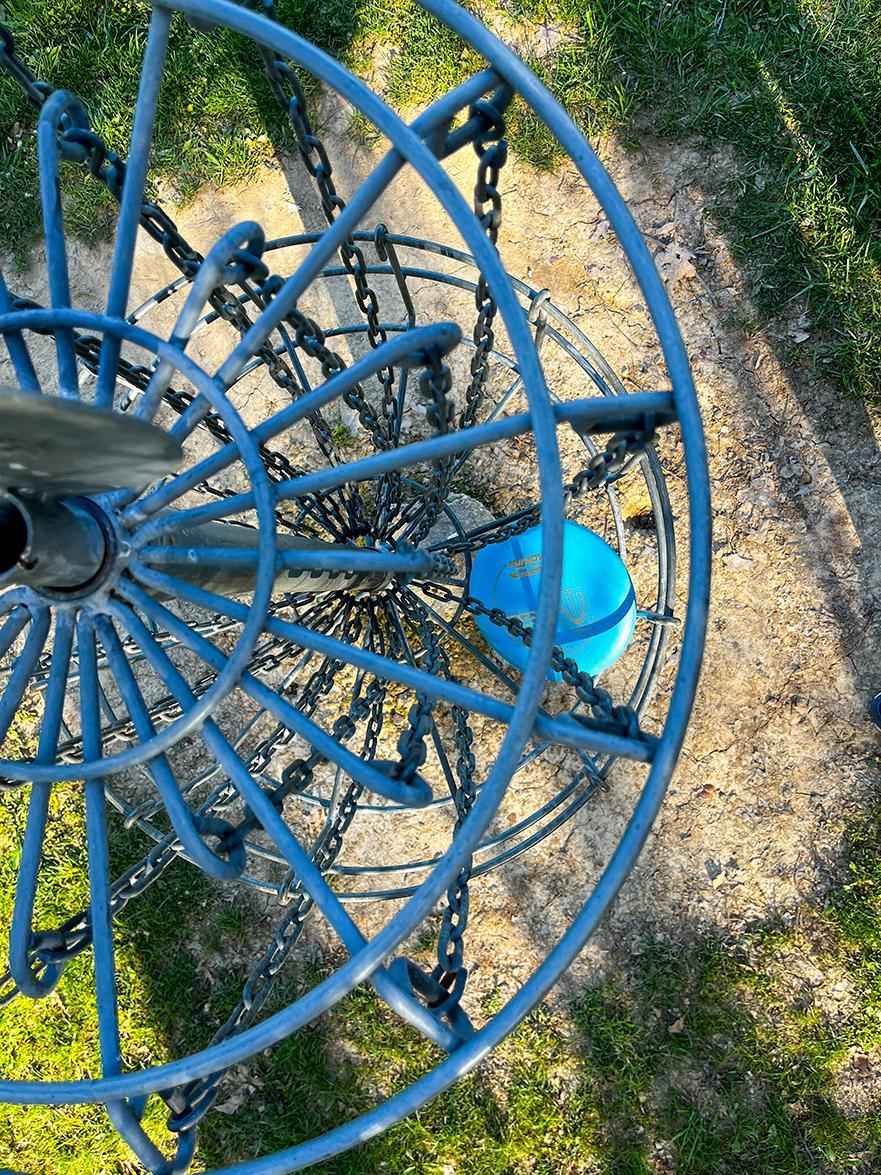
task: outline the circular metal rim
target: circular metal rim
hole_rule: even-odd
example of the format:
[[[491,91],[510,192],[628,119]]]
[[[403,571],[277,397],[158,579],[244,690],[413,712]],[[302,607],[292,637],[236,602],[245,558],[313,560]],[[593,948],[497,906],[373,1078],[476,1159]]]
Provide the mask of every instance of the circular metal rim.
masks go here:
[[[206,13],[201,0],[176,0],[164,6],[227,27],[280,52],[327,83],[375,123],[395,144],[397,153],[415,168],[474,252],[494,294],[523,373],[525,391],[532,416],[532,430],[544,458],[538,469],[540,489],[548,514],[544,530],[543,555],[549,572],[541,581],[531,652],[511,718],[492,770],[467,820],[417,891],[381,931],[356,952],[337,971],[288,1008],[230,1040],[170,1063],[127,1074],[68,1082],[31,1082],[0,1080],[0,1099],[14,1103],[55,1104],[105,1101],[177,1085],[226,1067],[285,1037],[320,1014],[375,971],[429,913],[492,818],[522,748],[530,734],[544,686],[546,662],[553,644],[560,585],[562,536],[562,491],[555,422],[540,364],[509,281],[495,251],[459,192],[424,141],[375,95],[330,57],[292,32],[226,0],[214,0]]]
[[[604,206],[640,283],[658,332],[670,373],[685,446],[689,490],[690,542],[689,602],[680,663],[663,734],[650,774],[632,817],[600,881],[569,930],[516,996],[468,1043],[404,1091],[368,1113],[317,1139],[272,1156],[223,1169],[230,1175],[280,1175],[334,1155],[398,1121],[471,1068],[530,1011],[580,949],[614,897],[642,847],[661,802],[683,740],[696,689],[707,617],[710,561],[709,524],[709,491],[705,448],[695,393],[681,339],[661,283],[626,206],[579,132],[537,79],[500,43],[472,17],[449,0],[419,0],[423,7],[437,16],[498,67],[554,133]],[[218,13],[227,20],[244,14],[232,12],[226,0],[219,0],[210,10],[212,23]],[[202,3],[180,0],[175,6],[198,17],[203,11]],[[0,1083],[0,1096],[5,1094],[11,1083]],[[384,931],[368,945],[373,947],[385,937]],[[126,1083],[120,1094],[132,1092],[132,1083]],[[258,1033],[252,1028],[239,1041]],[[378,963],[382,951],[373,950]],[[64,1097],[37,1100],[65,1101]]]
[[[109,757],[67,766],[24,764],[20,761],[0,760],[0,772],[12,781],[50,783],[96,778],[148,762],[200,726],[216,707],[233,689],[244,672],[255,645],[262,631],[272,592],[276,554],[274,500],[259,452],[240,416],[229,403],[222,388],[197,365],[174,346],[123,320],[78,310],[44,309],[0,314],[0,333],[32,329],[45,330],[81,327],[127,341],[168,361],[197,389],[222,416],[239,448],[241,459],[250,477],[259,525],[258,560],[251,609],[232,654],[208,691],[184,714],[147,741]],[[95,611],[107,594],[101,590],[93,599],[53,605]],[[26,588],[25,605],[34,615],[50,608],[36,592]]]
[[[583,781],[584,794],[571,798],[575,789],[569,783],[539,809],[480,844],[475,851],[475,856],[495,846],[505,846],[473,867],[472,876],[479,876],[535,847],[587,802],[596,788]],[[649,449],[640,462],[656,519],[657,559],[657,607],[670,606],[675,591],[675,537],[664,473],[653,449]],[[548,326],[547,335],[594,381],[602,395],[628,395],[617,374],[599,350],[569,316],[551,300],[544,300],[541,307],[556,326]],[[657,626],[649,640],[627,704],[641,716],[651,699],[664,664],[664,655],[669,629]],[[388,232],[388,242],[413,251],[435,253],[476,269],[476,263],[469,253],[436,242]],[[402,862],[376,869],[366,866],[334,866],[328,873],[340,876],[386,876],[390,874],[425,873],[435,861],[429,860]],[[418,887],[418,880],[395,888],[337,892],[342,902],[349,904],[410,897]],[[401,265],[403,276],[433,281],[474,293],[477,285],[462,276]],[[129,315],[129,321],[142,322],[156,305],[163,303],[189,281],[179,277],[149,297]],[[311,232],[268,240],[264,252],[313,245],[322,234]],[[284,887],[245,873],[238,880],[272,896],[281,893]],[[360,804],[360,812],[391,817],[413,810],[397,805],[385,806]],[[250,852],[283,868],[286,861],[277,851],[250,841]],[[540,292],[509,273],[512,286],[531,305]],[[132,822],[157,842],[164,834],[150,823],[149,815]],[[596,755],[597,784],[606,777],[615,759]],[[326,336],[356,334],[367,329],[363,322],[328,330]],[[543,819],[548,823],[511,846],[508,842]],[[323,278],[343,278],[347,273],[342,267],[322,270]],[[367,243],[374,240],[374,233],[363,230],[352,234],[354,241]],[[406,324],[389,322],[382,325],[388,333],[406,333]],[[322,797],[299,792],[299,801],[324,806]],[[393,274],[390,265],[367,265],[367,273]],[[125,819],[133,809],[116,796],[114,804]],[[495,350],[491,353],[513,371],[517,368],[510,358]],[[218,319],[214,312],[202,318],[193,333]],[[581,352],[557,328],[571,332],[587,354]],[[512,778],[531,760],[531,753],[523,755]],[[428,807],[452,803],[449,795],[438,797]],[[464,335],[460,343],[467,347],[474,345]],[[250,365],[242,370],[240,378],[253,369]],[[563,813],[556,811],[569,802]],[[553,402],[560,398],[549,393]]]

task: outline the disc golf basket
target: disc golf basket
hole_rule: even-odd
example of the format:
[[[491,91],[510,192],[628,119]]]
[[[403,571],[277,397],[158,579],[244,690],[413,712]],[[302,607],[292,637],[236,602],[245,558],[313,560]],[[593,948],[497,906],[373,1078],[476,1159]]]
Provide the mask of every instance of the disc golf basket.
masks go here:
[[[88,101],[40,82],[0,30],[0,63],[35,104],[49,306],[17,297],[12,276],[0,284],[0,329],[6,349],[0,404],[1,787],[28,795],[1,1000],[6,1004],[47,998],[79,955],[93,951],[99,1075],[0,1080],[0,1100],[36,1106],[99,1102],[147,1171],[184,1172],[197,1153],[197,1131],[231,1069],[295,1034],[364,984],[412,1031],[446,1054],[412,1085],[323,1135],[225,1170],[286,1173],[325,1159],[391,1126],[470,1069],[523,1019],[580,951],[632,867],[657,812],[685,733],[701,660],[708,594],[709,498],[702,433],[689,368],[665,292],[621,197],[574,126],[521,62],[452,0],[420,0],[487,64],[407,123],[335,61],[273,18],[223,0],[175,0],[153,7],[128,160],[113,154],[89,126]],[[200,253],[152,197],[147,165],[170,28],[181,15],[201,29],[229,28],[258,47],[273,94],[286,113],[326,228],[267,242],[258,223],[238,222]],[[517,100],[554,134],[606,213],[640,286],[663,352],[670,386],[629,395],[607,361],[553,299],[503,269],[505,119]],[[263,902],[276,926],[242,976],[243,994],[197,1050],[152,1067],[123,1054],[114,921],[177,861],[236,904]],[[504,1006],[488,1017],[469,996],[469,895],[485,873],[539,844],[585,809],[617,762],[645,775],[629,824],[570,926]],[[83,183],[102,183],[120,203],[104,313],[72,306],[58,174],[61,160],[83,164]],[[581,588],[565,581],[570,526],[591,528],[609,565],[626,567],[637,588],[614,664],[597,683],[561,617],[581,624],[597,570],[579,566]],[[57,925],[37,924],[53,787],[80,782],[90,902]],[[300,86],[307,73],[374,125],[390,148],[364,181],[344,198]],[[374,210],[408,165],[448,219],[449,235],[438,241],[397,234]],[[313,923],[337,938],[346,959],[271,1012],[269,999]],[[673,517],[655,439],[681,437],[689,546],[687,595],[675,596]],[[477,583],[475,568],[502,544],[527,551],[529,606],[507,613]],[[135,243],[143,230],[176,268],[174,280],[130,312]],[[634,555],[618,492],[635,478],[649,503]],[[442,164],[463,153],[474,161],[473,207]],[[145,1109],[156,1098],[167,1105],[166,1132],[147,1131]],[[110,862],[133,843],[147,850],[115,873]]]

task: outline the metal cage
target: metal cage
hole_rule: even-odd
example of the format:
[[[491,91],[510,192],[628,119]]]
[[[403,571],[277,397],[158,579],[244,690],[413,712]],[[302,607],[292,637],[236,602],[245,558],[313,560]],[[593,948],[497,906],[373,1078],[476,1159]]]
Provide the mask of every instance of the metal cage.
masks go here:
[[[0,1082],[0,1100],[30,1104],[101,1103],[144,1167],[154,1173],[186,1171],[224,1072],[308,1025],[359,984],[369,984],[401,1019],[448,1054],[406,1090],[310,1142],[222,1169],[254,1175],[303,1169],[394,1124],[477,1064],[541,999],[587,941],[635,862],[665,793],[687,727],[702,655],[709,592],[710,504],[703,436],[689,365],[662,282],[621,197],[580,133],[529,70],[453,0],[419,0],[487,63],[408,124],[336,61],[272,18],[225,0],[154,3],[128,162],[105,148],[77,97],[39,83],[0,29],[0,63],[39,108],[38,141],[50,307],[20,299],[0,280],[0,327],[17,390],[5,398],[0,596],[0,732],[7,745],[22,706],[36,713],[36,733],[0,761],[1,787],[29,793],[2,1004],[49,995],[78,953],[94,951],[101,1077]],[[171,22],[181,14],[200,28],[227,27],[258,46],[273,93],[286,111],[327,228],[267,242],[256,222],[233,225],[203,256],[147,191],[151,138]],[[226,1023],[202,1050],[152,1068],[122,1064],[113,919],[181,857],[212,882],[242,882],[277,903],[277,930]],[[506,112],[516,95],[556,137],[607,215],[640,286],[666,362],[669,389],[629,394],[589,337],[552,299],[504,270],[498,246]],[[574,817],[626,761],[646,774],[631,817],[602,874],[564,935],[506,1005],[479,1025],[467,999],[468,884],[536,845]],[[628,558],[618,491],[625,478],[641,478],[649,505],[641,558],[640,639],[602,686],[569,659],[556,643],[564,517],[583,516]],[[80,162],[120,203],[104,313],[72,307],[58,178],[59,160]],[[51,790],[58,782],[83,781],[91,904],[56,928],[33,924]],[[331,160],[311,120],[296,71],[306,71],[364,116],[391,144],[387,153],[346,202],[336,188]],[[533,624],[495,613],[468,592],[475,551],[541,523],[544,545]],[[340,940],[348,960],[281,1011],[262,1015],[268,993],[314,910]],[[371,220],[373,207],[406,163],[416,171],[466,248],[404,235]],[[500,443],[520,445],[533,481],[475,523],[462,471]],[[688,608],[676,615],[674,518],[655,439],[679,429],[687,484]],[[136,310],[129,311],[136,239],[145,231],[180,273]],[[530,646],[524,672],[509,670],[468,626],[479,614]],[[147,835],[148,851],[113,879],[108,845],[120,823]],[[565,771],[532,802],[519,797],[517,781],[563,747]],[[442,162],[466,148],[476,154],[475,207],[469,207]],[[154,1139],[142,1126],[149,1097],[168,1104],[168,1138]],[[433,967],[403,953],[413,934],[428,929],[437,939]],[[321,302],[339,288],[352,313],[322,330]],[[669,664],[668,633],[681,620],[678,657]],[[380,923],[366,932],[355,918],[363,910]]]

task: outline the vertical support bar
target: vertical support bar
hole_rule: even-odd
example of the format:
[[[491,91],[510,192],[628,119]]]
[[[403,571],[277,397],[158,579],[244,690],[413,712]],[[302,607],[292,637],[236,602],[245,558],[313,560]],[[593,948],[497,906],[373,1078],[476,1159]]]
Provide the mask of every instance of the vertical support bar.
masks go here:
[[[130,286],[135,244],[141,215],[153,128],[164,61],[166,55],[171,15],[169,10],[155,7],[152,14],[149,36],[142,66],[140,85],[119,215],[107,303],[107,315],[121,318],[125,316]],[[106,408],[112,406],[121,342],[118,337],[105,335],[102,341],[95,397],[95,405]]]
[[[52,785],[44,782],[31,783],[9,939],[9,971],[18,989],[27,997],[33,999],[43,998],[53,990],[63,972],[63,964],[47,964],[39,975],[34,972],[30,960],[35,902],[39,879]],[[64,612],[58,617],[36,762],[51,763],[55,760],[69,673],[73,628],[70,612]]]
[[[24,649],[16,661],[0,700],[0,744],[5,740],[46,642],[50,625],[49,609],[43,608],[33,616],[30,630],[26,639]],[[18,622],[13,616],[6,625],[13,625]]]
[[[37,375],[22,333],[18,331],[11,331],[4,336],[18,382],[19,389],[26,394],[40,395],[41,391]],[[0,314],[12,313],[14,308],[2,273],[0,273]]]
[[[63,119],[69,120],[68,124],[88,123],[84,111],[78,100],[65,91],[56,91],[45,101],[40,114],[37,130],[40,193],[43,218],[44,242],[52,309],[69,309],[71,301],[59,173],[59,131]],[[70,398],[79,398],[77,364],[72,330],[68,327],[58,327],[54,333],[57,358],[60,395]]]
[[[104,778],[98,776],[84,781],[90,897],[90,916],[94,957],[94,977],[102,1074],[105,1078],[123,1073],[119,1028],[117,990],[111,907],[110,868],[106,823]],[[90,620],[81,615],[77,628],[77,635],[84,756],[91,761],[102,758],[102,751],[96,641],[95,632]],[[113,1124],[146,1168],[153,1171],[168,1169],[163,1156],[146,1134],[132,1105],[125,1099],[106,1102],[106,1110]]]

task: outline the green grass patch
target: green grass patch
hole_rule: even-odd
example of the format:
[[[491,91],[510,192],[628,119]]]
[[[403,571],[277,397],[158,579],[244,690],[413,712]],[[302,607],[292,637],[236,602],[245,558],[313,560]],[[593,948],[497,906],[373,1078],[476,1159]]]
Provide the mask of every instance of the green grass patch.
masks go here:
[[[619,128],[630,141],[650,133],[676,141],[703,142],[708,151],[706,193],[711,217],[728,238],[735,259],[745,262],[756,307],[764,320],[806,300],[821,331],[810,353],[815,368],[855,395],[876,401],[881,378],[881,133],[873,112],[881,107],[881,7],[873,0],[733,0],[515,0],[501,9],[508,21],[553,29],[557,38],[554,49],[529,63],[591,138]],[[514,152],[538,167],[557,164],[560,148],[533,116],[517,107],[510,119]]]
[[[388,1133],[316,1170],[327,1175],[364,1175],[381,1171],[444,1175],[523,1175],[591,1172],[648,1175],[667,1169],[681,1175],[826,1175],[845,1171],[874,1172],[881,1161],[881,1116],[876,1109],[854,1115],[841,1106],[837,1087],[855,1049],[878,1061],[881,1039],[879,975],[880,816],[851,830],[848,873],[822,909],[805,909],[799,931],[761,927],[735,943],[709,938],[684,946],[647,939],[634,960],[565,1004],[537,1010],[485,1065]],[[201,1125],[197,1170],[206,1170],[294,1145],[366,1111],[416,1080],[441,1057],[439,1051],[406,1028],[367,990],[357,989],[322,1019],[233,1072],[220,1091],[220,1106]],[[258,950],[259,937],[235,887],[206,887],[193,869],[180,865],[129,906],[116,924],[122,1046],[127,1066],[143,1067],[201,1047],[237,1000],[246,960]],[[18,1077],[90,1077],[99,1073],[91,957],[88,953],[70,964],[56,992],[39,1004],[19,999],[0,1012],[4,1075]],[[100,1108],[0,1108],[0,1161],[31,1172],[131,1172],[137,1169]],[[81,787],[63,784],[54,790],[36,925],[51,928],[87,902]],[[26,803],[25,791],[0,796],[0,933],[7,934]],[[277,1010],[323,976],[330,965],[300,962],[285,968],[267,1011]],[[829,985],[842,976],[851,994],[843,1009],[791,979],[807,966]],[[115,870],[120,870],[144,850],[139,837],[114,828]],[[154,1097],[144,1120],[159,1143],[167,1140],[164,1106]],[[485,1000],[483,1015],[494,1014],[501,1002],[497,994]]]
[[[100,1075],[92,956],[88,952],[69,964],[60,986],[42,1001],[18,999],[0,1011],[3,1078],[20,1080],[86,1078]],[[117,1135],[102,1107],[84,1105],[59,1111],[52,1106],[20,1107],[0,1103],[0,1163],[43,1175],[64,1171],[74,1175],[94,1175],[96,1155],[119,1171],[135,1170],[128,1148]],[[82,788],[76,785],[58,785],[53,791],[35,920],[37,928],[53,928],[89,904]],[[145,1064],[165,1057],[161,1026],[142,1015],[147,1003],[147,986],[137,950],[123,939],[119,951],[120,1035],[124,1058],[128,1064]],[[27,803],[27,789],[0,797],[0,941],[7,942]],[[163,1114],[154,1099],[148,1107],[144,1122],[161,1133]],[[154,933],[162,934],[161,923]]]
[[[318,1170],[334,1175],[387,1170],[425,1173],[602,1172],[642,1175],[668,1170],[685,1175],[824,1175],[846,1171],[874,1172],[881,1158],[881,1119],[877,1112],[851,1116],[836,1101],[836,1087],[851,1050],[877,1048],[881,1006],[877,987],[879,872],[879,822],[852,829],[849,876],[823,910],[807,910],[800,932],[762,927],[737,944],[713,939],[681,947],[648,940],[632,965],[555,1011],[538,1010],[486,1065],[388,1134]],[[260,1094],[245,1105],[238,1121],[211,1126],[207,1144],[212,1161],[233,1157],[263,1132],[261,1151],[300,1140],[372,1105],[418,1078],[437,1056],[431,1046],[413,1038],[367,992],[356,991],[326,1019],[259,1063]],[[791,986],[791,973],[808,962],[823,975],[844,974],[856,997],[843,1014]],[[489,999],[484,1012],[496,1012],[499,1000]]]
[[[166,70],[157,112],[151,175],[155,183],[170,185],[177,201],[186,201],[205,185],[218,186],[244,181],[272,154],[269,134],[284,142],[285,122],[267,87],[256,49],[228,31],[197,32],[178,15],[173,19]],[[34,0],[17,0],[5,6],[5,17],[15,33],[18,52],[40,79],[85,97],[91,126],[111,150],[126,155],[150,11],[148,5],[122,0],[107,5],[99,0],[57,0],[47,5]],[[40,224],[34,112],[15,83],[3,75],[0,82],[0,246],[20,251],[35,240]],[[104,237],[114,218],[114,202],[99,183],[85,182],[80,166],[63,163],[62,183],[68,230],[86,240]]]
[[[331,431],[331,436],[336,448],[344,451],[351,448],[355,445],[357,440],[356,435],[352,429],[343,421],[338,421]]]
[[[134,1069],[156,1065],[204,1045],[216,1025],[218,1013],[212,1006],[212,989],[188,948],[192,926],[198,924],[208,940],[227,941],[237,921],[227,890],[208,891],[192,868],[174,863],[159,883],[130,904],[115,923],[120,1041],[124,1067]],[[0,1010],[0,1065],[4,1079],[59,1080],[95,1078],[101,1074],[92,955],[89,950],[69,963],[55,991],[39,1002],[19,997]],[[32,1175],[94,1175],[98,1171],[124,1175],[142,1170],[100,1106],[13,1106],[0,1102],[0,1169],[8,1165]],[[53,789],[34,923],[37,929],[53,929],[89,905],[82,784],[62,784]],[[0,795],[0,942],[7,943],[27,804],[28,788]],[[112,869],[115,877],[143,855],[148,845],[140,835],[126,831],[111,817]],[[172,1137],[164,1126],[169,1110],[154,1096],[148,1101],[143,1124],[159,1146],[172,1153]]]
[[[818,369],[856,395],[875,400],[881,380],[881,132],[875,113],[881,106],[881,9],[875,0],[513,0],[503,6],[488,1],[479,10],[500,33],[519,28],[530,64],[591,138],[621,128],[629,141],[647,132],[731,150],[708,156],[707,197],[712,216],[748,269],[757,310],[765,320],[806,299],[819,328],[809,356]],[[197,32],[176,16],[157,120],[153,176],[182,201],[201,188],[246,180],[275,149],[291,146],[287,123],[269,93],[253,46],[226,31]],[[145,3],[16,0],[5,7],[23,55],[41,78],[87,96],[92,125],[113,149],[125,152],[148,16]],[[431,101],[479,67],[480,60],[438,21],[408,0],[311,5],[302,0],[279,0],[279,18],[362,72],[371,72],[379,49],[385,57],[378,83],[394,106],[408,108]],[[0,246],[20,252],[33,242],[39,226],[33,114],[11,80],[0,82]],[[64,187],[70,231],[88,239],[105,235],[113,217],[112,203],[100,185],[86,184],[77,168],[65,166]],[[542,124],[518,100],[508,118],[514,154],[537,168],[559,163],[560,147]],[[356,114],[351,127],[357,141],[370,144],[374,135]]]

